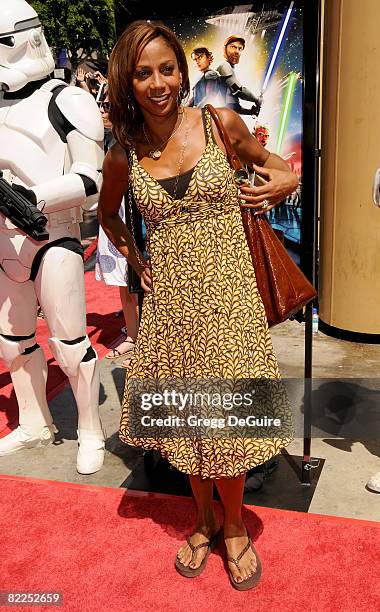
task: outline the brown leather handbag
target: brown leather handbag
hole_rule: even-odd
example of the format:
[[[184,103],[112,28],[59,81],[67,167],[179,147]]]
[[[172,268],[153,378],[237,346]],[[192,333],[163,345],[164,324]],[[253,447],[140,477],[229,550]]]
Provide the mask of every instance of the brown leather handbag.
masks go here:
[[[292,259],[284,246],[275,233],[264,215],[254,216],[255,209],[247,208],[241,208],[243,224],[256,276],[257,286],[263,302],[269,326],[273,326],[282,322],[298,311],[316,296],[316,290]],[[231,144],[229,137],[217,112],[209,103],[206,107],[209,111],[217,127],[226,149],[229,162],[234,171],[236,183],[241,184],[248,177],[248,173],[242,165]]]

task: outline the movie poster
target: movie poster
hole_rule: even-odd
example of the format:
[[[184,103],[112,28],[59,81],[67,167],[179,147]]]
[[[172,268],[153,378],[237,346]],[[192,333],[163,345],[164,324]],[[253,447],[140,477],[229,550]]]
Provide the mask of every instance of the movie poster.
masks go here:
[[[201,107],[208,103],[218,106],[229,106],[239,113],[249,129],[265,147],[283,157],[300,178],[300,186],[294,194],[286,199],[283,204],[268,213],[272,225],[283,231],[286,243],[296,251],[301,241],[300,229],[302,205],[301,197],[302,169],[303,47],[302,9],[295,6],[295,2],[289,0],[288,4],[272,2],[267,10],[263,10],[263,2],[257,3],[260,7],[255,12],[255,4],[230,6],[223,8],[207,16],[165,20],[166,24],[174,30],[184,46],[189,66],[190,81],[192,90],[188,104]]]

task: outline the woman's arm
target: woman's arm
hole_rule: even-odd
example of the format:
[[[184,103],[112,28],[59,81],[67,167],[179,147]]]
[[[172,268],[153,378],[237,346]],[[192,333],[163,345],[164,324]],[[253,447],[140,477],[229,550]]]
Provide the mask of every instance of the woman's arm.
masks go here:
[[[286,196],[294,192],[298,185],[298,176],[292,172],[286,161],[279,156],[266,150],[250,132],[244,122],[238,114],[228,108],[219,108],[218,112],[230,138],[232,146],[242,162],[252,167],[258,176],[263,177],[267,183],[258,187],[241,186],[241,192],[240,196],[243,201],[242,206],[256,208],[260,208],[266,199],[269,203],[266,212],[283,201]]]
[[[119,216],[119,211],[122,200],[128,188],[128,181],[129,169],[127,156],[124,150],[119,144],[115,144],[108,152],[104,160],[103,167],[103,182],[99,197],[98,208],[98,219],[108,237],[115,246],[120,252],[124,256],[140,277],[142,286],[145,291],[149,291],[151,286],[150,280],[151,276],[148,262],[145,262],[142,254],[136,250],[132,236],[125,224]]]

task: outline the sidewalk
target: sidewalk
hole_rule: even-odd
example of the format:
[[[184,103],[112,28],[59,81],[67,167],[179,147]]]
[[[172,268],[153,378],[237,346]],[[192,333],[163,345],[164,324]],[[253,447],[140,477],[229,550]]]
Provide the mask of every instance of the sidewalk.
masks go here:
[[[123,486],[137,463],[141,461],[141,449],[128,447],[120,443],[117,436],[120,406],[124,383],[125,371],[116,363],[104,359],[101,363],[101,388],[100,399],[102,419],[107,431],[107,453],[104,469],[100,472],[89,477],[80,476],[75,469],[76,448],[76,418],[73,397],[70,389],[66,388],[50,403],[52,412],[59,431],[57,444],[46,448],[29,450],[0,460],[0,473],[74,482],[118,487]],[[380,520],[380,495],[365,490],[365,484],[370,474],[380,470],[380,439],[370,442],[328,438],[312,440],[312,455],[326,460],[310,506],[309,512],[371,520]],[[314,378],[350,378],[357,388],[366,389],[366,379],[376,379],[380,362],[380,345],[361,345],[334,339],[319,333],[315,336],[314,349]],[[284,378],[303,378],[303,343],[304,325],[294,321],[288,321],[272,330],[273,342]],[[297,439],[287,449],[291,455],[302,455],[302,440]],[[374,400],[372,409],[380,415],[379,403]]]

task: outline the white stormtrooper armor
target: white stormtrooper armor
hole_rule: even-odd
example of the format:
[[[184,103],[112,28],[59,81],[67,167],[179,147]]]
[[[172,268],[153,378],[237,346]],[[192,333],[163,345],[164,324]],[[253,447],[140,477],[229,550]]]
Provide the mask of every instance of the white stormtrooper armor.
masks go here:
[[[26,448],[49,444],[54,440],[55,429],[46,399],[47,366],[43,352],[36,342],[35,333],[38,301],[41,306],[50,331],[49,346],[58,363],[69,379],[78,406],[78,435],[79,445],[77,468],[80,473],[87,474],[99,471],[104,461],[104,436],[99,417],[99,377],[97,356],[86,334],[86,321],[83,264],[81,252],[79,223],[82,219],[81,210],[96,201],[100,185],[103,154],[103,124],[95,101],[89,93],[48,77],[54,68],[54,62],[43,34],[37,13],[25,0],[0,0],[0,157],[0,168],[8,180],[47,216],[48,241],[37,242],[21,231],[6,216],[0,215],[0,355],[10,370],[19,407],[19,427],[0,441],[0,456]]]

